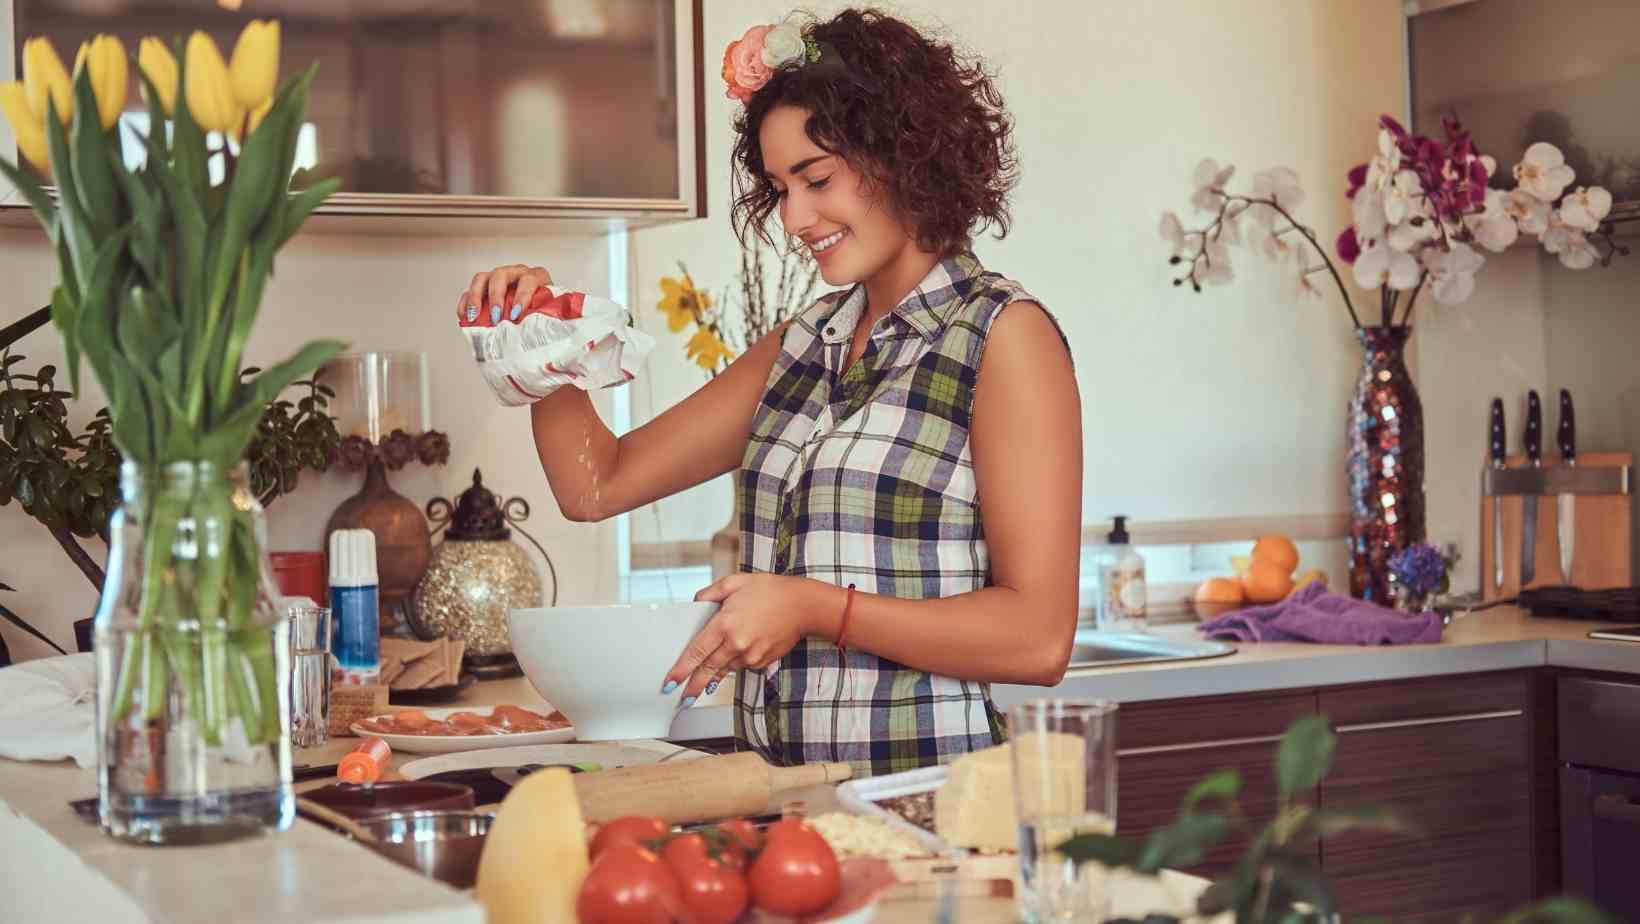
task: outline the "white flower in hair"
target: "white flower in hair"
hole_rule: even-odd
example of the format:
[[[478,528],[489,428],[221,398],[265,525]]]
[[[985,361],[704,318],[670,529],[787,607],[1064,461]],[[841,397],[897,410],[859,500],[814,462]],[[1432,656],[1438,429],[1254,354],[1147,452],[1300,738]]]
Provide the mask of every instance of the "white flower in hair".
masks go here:
[[[799,63],[804,60],[806,49],[801,30],[796,24],[788,22],[777,25],[765,35],[761,57],[764,65],[772,69],[792,63]]]

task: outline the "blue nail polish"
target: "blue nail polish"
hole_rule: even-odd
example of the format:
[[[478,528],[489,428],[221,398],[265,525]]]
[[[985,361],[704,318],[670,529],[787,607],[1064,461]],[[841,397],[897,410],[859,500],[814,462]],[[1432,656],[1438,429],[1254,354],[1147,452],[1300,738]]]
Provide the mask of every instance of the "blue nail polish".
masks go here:
[[[478,308],[475,306],[468,306],[466,310],[466,318],[469,323],[476,321],[478,314]]]
[[[666,682],[661,691],[662,695],[668,695],[674,692],[678,687],[678,683],[670,680]]]
[[[715,693],[716,690],[719,686],[720,681],[714,680],[709,683],[705,689],[705,695],[709,696]]]
[[[515,304],[511,310],[510,319],[514,321],[518,320],[523,310],[523,306]]]
[[[697,698],[694,696],[686,696],[681,702],[679,708],[682,709],[686,709],[693,705]]]
[[[493,305],[490,314],[492,324],[500,323],[502,311],[500,305]]]

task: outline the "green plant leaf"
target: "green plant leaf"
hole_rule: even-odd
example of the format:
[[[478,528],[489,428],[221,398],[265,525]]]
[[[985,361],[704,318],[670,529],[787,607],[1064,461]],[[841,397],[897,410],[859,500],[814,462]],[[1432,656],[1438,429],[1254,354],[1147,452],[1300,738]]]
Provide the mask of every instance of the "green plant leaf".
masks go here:
[[[79,383],[82,352],[78,335],[79,308],[72,302],[64,284],[53,288],[51,305],[53,322],[63,339],[65,351],[65,361],[69,371],[71,389],[77,397],[81,391]]]
[[[341,188],[343,182],[338,178],[329,178],[318,182],[290,197],[285,206],[282,225],[275,243],[275,247],[281,247],[295,235],[312,213]]]
[[[1387,833],[1417,833],[1417,825],[1401,820],[1388,806],[1368,806],[1315,809],[1310,813],[1306,823],[1306,833],[1323,838],[1350,831],[1369,830]]]
[[[75,109],[70,128],[73,146],[72,166],[77,193],[94,240],[98,244],[122,223],[119,196],[109,152],[107,135],[101,125],[99,107],[92,88],[89,68],[82,68],[74,81]]]
[[[68,654],[65,650],[7,607],[0,605],[0,617],[19,629],[33,636],[46,644],[61,654]],[[0,583],[0,589],[9,590],[13,589]]]
[[[1194,811],[1197,805],[1206,800],[1215,800],[1232,806],[1240,792],[1241,778],[1239,772],[1232,769],[1224,769],[1211,774],[1194,785],[1184,798],[1180,808],[1180,814],[1188,814]]]
[[[1620,924],[1617,920],[1591,904],[1578,899],[1561,896],[1518,910],[1499,920],[1496,924],[1536,924],[1540,922],[1557,922],[1561,924]]]
[[[1282,798],[1287,799],[1298,793],[1314,789],[1328,773],[1337,739],[1325,718],[1320,716],[1310,716],[1295,721],[1283,736],[1279,746],[1277,761],[1278,790]]]
[[[1095,861],[1110,868],[1131,868],[1137,863],[1142,847],[1141,842],[1112,835],[1089,833],[1075,836],[1059,845],[1057,850],[1077,865]]]
[[[55,103],[48,99],[48,117],[46,121],[46,132],[58,190],[59,235],[66,245],[70,260],[64,268],[65,276],[73,279],[77,291],[84,288],[79,284],[88,277],[96,254],[96,243],[89,220],[84,212],[79,193],[75,183],[68,141],[56,112]]]
[[[1319,864],[1316,859],[1308,855],[1276,850],[1270,852],[1265,861],[1269,869],[1274,873],[1273,882],[1279,883],[1283,890],[1310,905],[1309,915],[1319,921],[1330,921],[1334,911],[1334,902],[1330,887],[1326,882]]]
[[[294,356],[263,371],[254,378],[238,386],[227,417],[201,441],[200,451],[203,458],[237,460],[244,452],[267,404],[293,382],[312,373],[327,361],[346,348],[346,342],[331,340],[309,342]]]
[[[22,194],[34,212],[38,222],[51,238],[55,239],[57,231],[56,207],[48,193],[28,169],[0,157],[0,171],[17,191]]]
[[[1194,814],[1180,817],[1166,827],[1154,831],[1146,838],[1135,867],[1140,873],[1154,874],[1165,868],[1185,868],[1194,866],[1201,862],[1208,849],[1224,841],[1231,829],[1229,818],[1216,814]]]

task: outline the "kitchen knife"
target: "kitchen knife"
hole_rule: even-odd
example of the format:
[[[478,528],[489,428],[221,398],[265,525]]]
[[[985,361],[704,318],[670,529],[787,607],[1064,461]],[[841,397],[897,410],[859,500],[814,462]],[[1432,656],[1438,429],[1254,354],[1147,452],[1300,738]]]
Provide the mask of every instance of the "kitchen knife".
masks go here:
[[[1523,519],[1520,574],[1520,588],[1524,589],[1535,579],[1535,553],[1537,538],[1537,494],[1528,494],[1523,497]],[[1538,393],[1532,389],[1528,395],[1527,418],[1524,433],[1524,442],[1528,464],[1534,468],[1541,468],[1541,403]]]
[[[1575,496],[1569,493],[1561,493],[1557,500],[1557,537],[1563,585],[1572,585],[1575,537]],[[1572,398],[1568,390],[1561,389],[1557,440],[1562,466],[1572,467],[1576,465],[1575,430],[1575,419]]]
[[[1494,469],[1502,470],[1506,463],[1506,439],[1504,410],[1502,398],[1494,398],[1491,407],[1489,434],[1491,464]],[[1493,493],[1493,532],[1494,588],[1500,592],[1504,582],[1504,572],[1503,525],[1501,496]]]

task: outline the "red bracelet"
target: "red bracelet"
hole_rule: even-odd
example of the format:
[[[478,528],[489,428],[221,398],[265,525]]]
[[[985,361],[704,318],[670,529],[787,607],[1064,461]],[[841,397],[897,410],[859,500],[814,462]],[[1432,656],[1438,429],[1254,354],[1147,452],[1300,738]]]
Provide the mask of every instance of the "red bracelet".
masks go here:
[[[847,587],[847,595],[840,622],[840,626],[836,640],[836,646],[841,650],[846,650],[845,637],[855,591],[855,585],[851,583]]]

